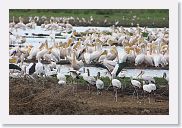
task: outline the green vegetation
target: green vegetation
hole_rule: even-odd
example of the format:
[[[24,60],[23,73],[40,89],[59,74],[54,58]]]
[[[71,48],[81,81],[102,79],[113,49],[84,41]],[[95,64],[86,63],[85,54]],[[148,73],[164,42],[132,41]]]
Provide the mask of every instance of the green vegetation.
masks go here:
[[[168,84],[167,80],[163,78],[155,77],[154,77],[156,84],[158,87],[163,86],[167,86]],[[123,86],[127,87],[131,86],[131,81],[129,77],[121,78],[117,77],[117,79],[121,81],[122,85],[125,85]],[[110,77],[101,77],[101,79],[104,83],[107,88],[109,86],[111,82],[109,78]],[[78,77],[81,79],[78,79],[78,83],[82,85],[86,85],[87,84],[86,81],[83,80],[83,77]],[[71,83],[72,79],[70,76],[66,76],[67,80],[67,83]],[[138,80],[142,83],[142,81],[143,80],[139,79]]]
[[[109,26],[114,25],[116,21],[120,21],[118,25],[127,26],[135,26],[140,23],[140,26],[157,27],[168,27],[169,25],[169,10],[165,9],[51,9],[53,10],[48,9],[44,10],[45,9],[33,9],[35,10],[29,9],[10,9],[9,12],[10,21],[12,21],[12,17],[15,16],[15,20],[18,21],[18,17],[20,16],[24,18],[26,23],[27,20],[28,22],[28,17],[31,16],[41,16],[52,17],[50,16],[57,17],[69,17],[71,16],[75,18],[85,18],[87,22],[89,20],[91,15],[94,19],[94,21],[90,24],[83,24],[76,23],[76,25],[80,25],[87,26],[85,25],[98,26]],[[105,19],[107,19],[107,23],[103,24]],[[79,21],[75,21],[73,22],[77,22]]]

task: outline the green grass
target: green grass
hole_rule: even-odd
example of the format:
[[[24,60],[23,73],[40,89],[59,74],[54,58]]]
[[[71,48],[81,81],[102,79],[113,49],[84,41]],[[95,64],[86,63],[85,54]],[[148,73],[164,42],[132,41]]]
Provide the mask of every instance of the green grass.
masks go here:
[[[168,84],[167,80],[163,78],[154,77],[156,84],[155,82],[156,86],[160,87],[161,86],[167,86]],[[125,85],[123,86],[127,87],[131,86],[131,81],[129,77],[125,77],[124,79],[122,78],[117,77],[117,79],[121,81],[122,85]],[[101,77],[101,79],[104,83],[105,87],[108,87],[109,86],[111,82],[109,78],[110,77]],[[78,79],[78,83],[81,85],[86,85],[87,84],[86,81],[83,80],[83,77],[80,76],[79,78],[81,79]],[[68,75],[66,76],[67,80],[67,83],[71,83],[72,78]],[[141,82],[142,84],[142,80],[141,79],[137,79]]]
[[[9,10],[9,16],[11,21],[13,16],[18,20],[18,17],[21,16],[25,18],[27,18],[30,16],[41,16],[52,17],[50,16],[57,17],[68,17],[72,16],[75,18],[79,17],[80,18],[84,17],[86,20],[90,19],[90,16],[94,16],[93,17],[96,22],[100,22],[99,26],[100,25],[102,25],[105,18],[106,19],[112,24],[116,22],[114,21],[120,21],[120,23],[119,25],[127,26],[131,26],[131,23],[133,23],[135,27],[138,22],[141,26],[158,27],[168,27],[169,25],[169,12],[168,10],[158,9],[153,10],[149,9],[140,9],[136,10],[136,9],[131,10],[127,9],[120,10],[116,9],[116,10],[111,9],[111,10],[106,9],[102,10],[96,9],[69,9],[67,10],[63,9],[55,10],[57,9],[49,10],[38,9],[32,10],[26,9],[22,10],[16,9],[13,9]],[[133,17],[137,16],[136,17],[136,18]],[[123,18],[124,16],[124,20]]]

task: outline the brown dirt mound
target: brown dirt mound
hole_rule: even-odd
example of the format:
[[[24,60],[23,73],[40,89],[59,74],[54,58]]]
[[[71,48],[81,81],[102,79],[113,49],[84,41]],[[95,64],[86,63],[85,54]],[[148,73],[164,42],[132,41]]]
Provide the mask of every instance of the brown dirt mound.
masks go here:
[[[160,88],[156,95],[151,97],[151,102],[149,105],[147,97],[140,96],[140,99],[132,98],[132,88],[126,88],[122,91],[118,91],[118,102],[114,102],[114,97],[112,92],[112,88],[108,91],[104,90],[102,95],[96,95],[96,91],[95,87],[92,87],[92,93],[88,94],[87,86],[79,85],[77,94],[72,93],[73,86],[62,86],[62,87],[57,84],[58,81],[54,78],[36,78],[36,80],[31,79],[26,77],[19,79],[10,78],[9,91],[9,114],[12,115],[138,115],[149,114],[153,115],[154,114],[159,115],[157,114],[164,115],[169,114],[169,107],[168,90],[165,88]],[[164,96],[159,94],[165,92]]]

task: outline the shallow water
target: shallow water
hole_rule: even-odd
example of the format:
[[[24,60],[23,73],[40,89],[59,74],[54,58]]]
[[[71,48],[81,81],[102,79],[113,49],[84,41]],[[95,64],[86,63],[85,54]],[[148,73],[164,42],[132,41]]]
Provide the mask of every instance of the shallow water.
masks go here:
[[[168,77],[169,71],[167,70],[159,70],[147,69],[142,69],[143,70],[145,71],[145,74],[142,76],[146,76],[159,77],[163,77],[163,74],[165,71]],[[86,70],[88,68],[90,71],[90,75],[92,76],[96,76],[99,71],[101,74],[101,76],[109,76],[108,73],[109,72],[105,69],[97,67],[85,67]],[[131,76],[135,78],[140,73],[141,69],[130,69],[125,70],[127,71],[123,71],[126,77],[130,77]],[[61,73],[66,74],[64,75],[69,75],[69,73],[68,73],[70,68],[69,65],[62,65],[61,68]],[[83,68],[81,68],[80,71],[83,72]]]

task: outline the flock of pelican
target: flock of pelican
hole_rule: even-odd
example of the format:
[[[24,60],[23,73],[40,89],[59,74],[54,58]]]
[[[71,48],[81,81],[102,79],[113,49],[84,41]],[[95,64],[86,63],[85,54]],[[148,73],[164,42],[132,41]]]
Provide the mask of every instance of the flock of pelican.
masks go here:
[[[100,71],[96,78],[90,75],[89,69],[81,74],[80,69],[87,65],[99,64],[103,68],[107,69],[111,82],[111,86],[113,86],[115,94],[115,99],[117,102],[117,90],[123,87],[121,82],[115,77],[121,75],[123,68],[131,65],[138,66],[150,67],[154,67],[158,68],[168,66],[169,62],[169,32],[167,28],[159,29],[150,29],[146,27],[143,28],[139,26],[127,29],[121,26],[119,27],[112,26],[109,33],[102,31],[98,29],[91,29],[87,30],[86,34],[82,35],[81,33],[74,31],[72,26],[68,21],[64,24],[57,23],[55,20],[50,20],[50,23],[42,24],[41,27],[47,30],[54,30],[59,31],[61,25],[61,28],[72,30],[71,36],[64,42],[60,40],[56,42],[55,39],[55,34],[53,37],[54,39],[51,46],[47,39],[45,39],[45,42],[37,42],[38,45],[34,46],[26,41],[25,47],[15,46],[11,47],[9,51],[9,56],[11,75],[13,71],[18,70],[21,75],[31,75],[35,74],[39,76],[50,76],[56,74],[58,80],[58,84],[62,85],[66,85],[66,78],[64,74],[61,74],[61,67],[57,64],[60,62],[65,61],[70,63],[70,70],[69,72],[74,82],[81,75],[88,84],[89,91],[91,86],[95,86],[97,89],[97,94],[101,94],[101,92],[104,88],[104,82],[100,78]],[[24,29],[36,29],[36,24],[35,22],[36,18],[30,19],[30,23],[24,24],[22,19],[23,18],[19,17],[20,23],[15,24],[14,20],[9,24],[10,28],[10,32],[13,36],[13,30]],[[155,83],[154,79],[150,78],[146,80],[142,78],[144,80],[143,85],[143,90],[149,93],[155,90]],[[131,82],[135,89],[134,94],[135,92],[138,96],[136,88],[141,88],[142,83],[138,81],[131,78]],[[118,50],[118,47],[124,47],[124,53],[121,55]],[[33,62],[29,64],[23,64],[28,60],[32,60]],[[43,64],[43,61],[45,61],[50,64]],[[77,87],[74,87],[74,93],[77,89]],[[143,72],[139,75],[142,77]]]

